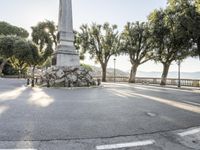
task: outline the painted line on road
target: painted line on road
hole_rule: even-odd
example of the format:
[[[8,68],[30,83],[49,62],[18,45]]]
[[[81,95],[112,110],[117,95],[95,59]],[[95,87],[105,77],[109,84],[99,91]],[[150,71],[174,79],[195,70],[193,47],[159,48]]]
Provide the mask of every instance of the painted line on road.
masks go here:
[[[0,149],[1,150],[38,150],[36,149]]]
[[[195,134],[200,133],[200,128],[197,128],[195,129],[190,130],[183,132],[177,134],[182,137],[191,135]]]
[[[183,102],[194,105],[200,106],[200,104],[195,102],[185,101]]]
[[[106,145],[96,146],[96,149],[99,150],[108,150],[115,149],[126,148],[135,147],[139,147],[144,146],[151,145],[155,144],[155,140],[144,140],[146,141],[141,141],[128,143],[124,143],[116,144]]]
[[[38,150],[36,149],[0,149],[1,150]]]
[[[134,97],[136,96],[144,98],[155,101],[165,104],[167,104],[167,105],[182,109],[193,112],[198,113],[200,113],[200,107],[198,106],[196,106],[182,102],[180,102],[173,100],[161,98],[160,97],[150,96],[146,95],[133,92],[134,91],[124,90],[125,91],[112,89],[109,91],[113,91],[115,93],[119,93],[125,95],[125,96]]]

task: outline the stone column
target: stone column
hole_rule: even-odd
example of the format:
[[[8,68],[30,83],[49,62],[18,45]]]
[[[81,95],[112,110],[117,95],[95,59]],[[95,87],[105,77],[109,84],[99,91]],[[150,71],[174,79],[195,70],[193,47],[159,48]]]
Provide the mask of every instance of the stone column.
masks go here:
[[[75,48],[74,43],[73,22],[72,15],[72,1],[70,0],[60,0],[59,12],[58,31],[58,45],[56,49],[56,66],[59,67],[79,67],[80,65],[80,61],[78,52]]]

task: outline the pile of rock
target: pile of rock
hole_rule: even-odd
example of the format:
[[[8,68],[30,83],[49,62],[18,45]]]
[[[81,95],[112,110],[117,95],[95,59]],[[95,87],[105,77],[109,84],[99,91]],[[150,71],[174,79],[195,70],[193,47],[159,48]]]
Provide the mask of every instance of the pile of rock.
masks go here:
[[[81,66],[82,67],[61,67],[63,68],[52,67],[50,68],[46,71],[45,72],[41,78],[41,84],[45,85],[43,86],[54,87],[79,87],[92,86],[99,85],[99,81],[96,81],[94,80],[90,71]]]

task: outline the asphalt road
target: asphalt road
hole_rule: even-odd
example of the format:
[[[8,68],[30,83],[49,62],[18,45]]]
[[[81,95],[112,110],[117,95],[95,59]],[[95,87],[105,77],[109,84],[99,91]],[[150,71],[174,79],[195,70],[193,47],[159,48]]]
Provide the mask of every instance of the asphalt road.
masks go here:
[[[24,86],[26,80],[20,80],[0,79],[0,148],[27,148],[48,149],[89,150],[95,149],[96,145],[125,142],[130,141],[137,141],[145,139],[164,140],[159,143],[172,143],[167,146],[155,145],[147,148],[148,150],[167,149],[171,146],[175,149],[189,150],[190,148],[180,142],[186,139],[180,140],[175,136],[177,132],[191,128],[200,126],[200,93],[189,90],[180,90],[176,89],[142,85],[124,84],[106,84],[102,87],[96,88],[62,89],[33,88]],[[195,144],[200,147],[200,139],[198,134]]]

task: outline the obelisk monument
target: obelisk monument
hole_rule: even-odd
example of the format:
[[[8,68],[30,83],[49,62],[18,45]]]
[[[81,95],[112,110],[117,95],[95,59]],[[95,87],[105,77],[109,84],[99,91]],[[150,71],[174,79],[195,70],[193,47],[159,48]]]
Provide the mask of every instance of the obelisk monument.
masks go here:
[[[58,45],[56,49],[56,66],[59,67],[79,67],[80,65],[80,61],[78,52],[75,48],[74,43],[73,22],[72,13],[72,1],[70,0],[60,0],[59,9],[58,31]]]

